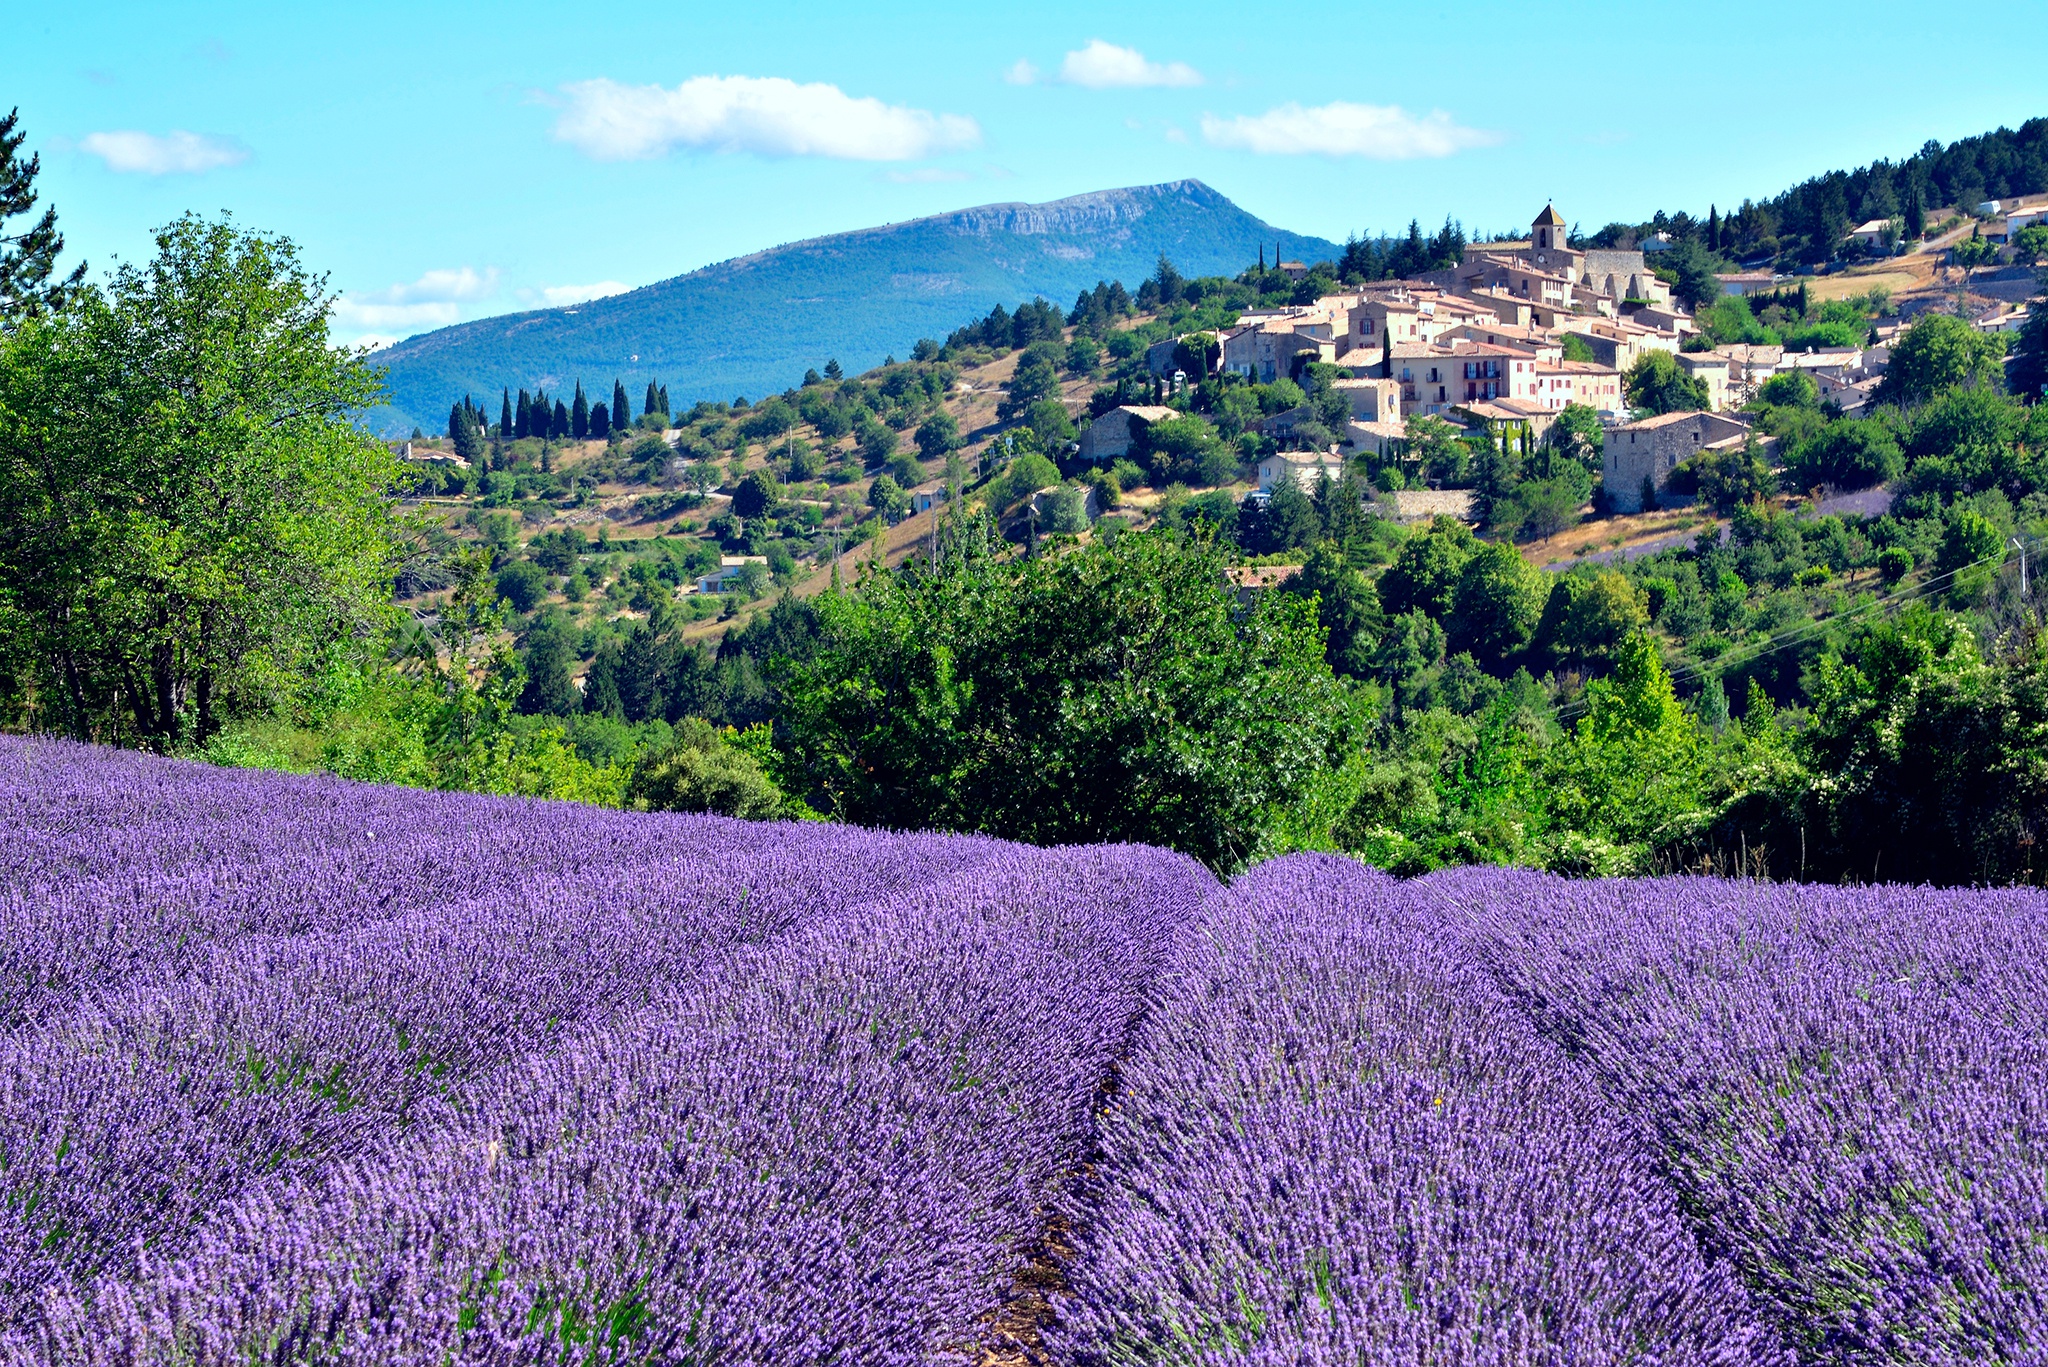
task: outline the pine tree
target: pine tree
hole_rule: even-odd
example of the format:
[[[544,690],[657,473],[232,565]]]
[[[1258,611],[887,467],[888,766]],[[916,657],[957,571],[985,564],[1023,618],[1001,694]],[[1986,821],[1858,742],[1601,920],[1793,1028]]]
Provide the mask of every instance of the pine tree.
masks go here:
[[[69,276],[50,281],[65,240],[56,230],[55,208],[47,208],[41,218],[17,232],[9,232],[7,220],[31,211],[38,199],[33,186],[40,169],[39,153],[22,162],[17,154],[27,134],[17,130],[18,108],[0,120],[0,326],[16,318],[62,308],[70,295],[83,284],[87,266],[81,262]]]
[[[588,403],[578,378],[576,384],[570,416],[571,420],[571,432],[575,439],[584,440],[590,436],[590,412]]]
[[[621,381],[615,377],[610,413],[613,426],[624,429],[630,426],[632,416],[629,404]]]
[[[836,359],[829,359],[823,373],[826,379],[837,381],[843,378],[843,371]]]
[[[642,417],[660,411],[660,400],[655,381],[649,380],[642,410]]]

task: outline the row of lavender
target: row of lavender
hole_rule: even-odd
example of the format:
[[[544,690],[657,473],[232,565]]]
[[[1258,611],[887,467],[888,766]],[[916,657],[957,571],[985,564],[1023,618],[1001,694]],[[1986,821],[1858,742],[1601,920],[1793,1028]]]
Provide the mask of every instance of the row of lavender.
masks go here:
[[[2048,1361],[2048,909],[2034,893],[1790,888],[1693,880],[1574,883],[1504,869],[1459,871],[1404,885],[1342,860],[1301,857],[1259,867],[1218,900],[1166,970],[1099,1130],[1103,1159],[1067,1214],[1084,1231],[1051,1337],[1060,1360],[1082,1363],[2015,1363]]]
[[[1088,1135],[1091,1099],[1127,1035],[1172,924],[1194,920],[1216,884],[1192,862],[1146,849],[1037,851],[980,840],[649,817],[208,770],[36,742],[0,743],[7,1031],[0,1039],[0,1358],[20,1362],[931,1361],[982,1340],[1044,1225],[1044,1205]]]
[[[1278,860],[1224,890],[1188,860],[1140,848],[1036,851],[989,841],[653,816],[222,771],[38,742],[0,740],[0,1362],[959,1362],[1014,1338],[1022,1356],[1065,1362],[1657,1363],[2048,1362],[2048,917],[2031,894],[1791,889],[1699,881],[1572,883],[1509,871],[1462,871],[1402,885],[1342,859]],[[1028,1324],[1013,1293],[1045,1236],[1073,1251],[1051,1325]]]

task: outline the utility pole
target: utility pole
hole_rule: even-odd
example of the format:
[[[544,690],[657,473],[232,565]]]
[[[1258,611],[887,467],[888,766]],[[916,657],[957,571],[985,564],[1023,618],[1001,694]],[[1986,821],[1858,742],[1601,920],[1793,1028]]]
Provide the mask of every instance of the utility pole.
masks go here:
[[[2027,561],[2026,556],[2026,546],[2020,538],[2014,536],[2009,543],[2019,552],[2019,559],[2021,583],[2021,595],[2024,599],[2029,593]]]

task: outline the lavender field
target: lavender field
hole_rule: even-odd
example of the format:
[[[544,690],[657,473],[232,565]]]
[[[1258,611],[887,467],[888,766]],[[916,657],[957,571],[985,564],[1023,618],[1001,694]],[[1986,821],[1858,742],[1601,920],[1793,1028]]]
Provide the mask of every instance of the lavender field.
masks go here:
[[[2033,893],[1806,888],[1699,880],[1572,882],[1507,870],[1466,870],[1403,883],[1342,859],[1304,855],[1256,867],[1226,888],[1188,858],[1136,845],[1038,850],[989,840],[619,812],[225,770],[9,737],[0,748],[0,1353],[10,1363],[1336,1363],[1359,1364],[2028,1363],[2048,1361],[2048,909]]]

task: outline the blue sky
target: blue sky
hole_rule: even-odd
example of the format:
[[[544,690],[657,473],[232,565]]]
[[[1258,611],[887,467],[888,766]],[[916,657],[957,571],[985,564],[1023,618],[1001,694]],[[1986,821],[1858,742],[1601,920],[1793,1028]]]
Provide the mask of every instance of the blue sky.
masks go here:
[[[0,103],[18,104],[71,248],[98,266],[148,255],[150,229],[189,208],[290,235],[344,295],[335,330],[342,340],[403,336],[449,322],[642,284],[781,242],[974,205],[1196,176],[1276,225],[1332,238],[1457,216],[1478,229],[1525,224],[1547,198],[1584,226],[1769,194],[1810,174],[2048,114],[2048,29],[2007,10],[1953,25],[1923,5],[1411,4],[1318,7],[886,4],[688,6],[383,3],[343,6],[46,4],[12,20],[0,62]]]

